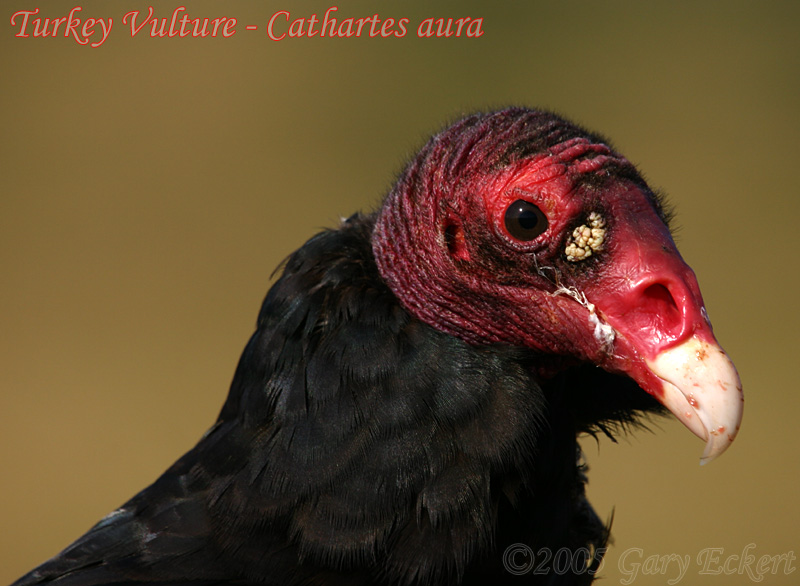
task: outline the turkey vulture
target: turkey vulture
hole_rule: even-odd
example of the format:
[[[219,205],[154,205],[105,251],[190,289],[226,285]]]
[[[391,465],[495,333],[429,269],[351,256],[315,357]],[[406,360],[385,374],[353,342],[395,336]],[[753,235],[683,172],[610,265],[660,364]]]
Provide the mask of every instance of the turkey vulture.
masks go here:
[[[14,586],[177,585],[406,585],[514,583],[581,584],[592,582],[609,532],[585,498],[585,471],[576,437],[581,434],[615,433],[641,422],[644,415],[669,411],[705,442],[704,462],[726,450],[739,429],[743,400],[737,371],[714,338],[694,274],[680,256],[672,240],[662,199],[604,138],[548,112],[513,108],[464,118],[432,138],[410,162],[375,214],[351,216],[338,227],[316,235],[286,260],[282,275],[267,295],[217,421],[195,446],[150,486],[103,519],[67,549],[17,581]],[[554,554],[533,573],[519,572],[505,554],[514,543]],[[566,552],[570,565],[553,563],[558,552]]]

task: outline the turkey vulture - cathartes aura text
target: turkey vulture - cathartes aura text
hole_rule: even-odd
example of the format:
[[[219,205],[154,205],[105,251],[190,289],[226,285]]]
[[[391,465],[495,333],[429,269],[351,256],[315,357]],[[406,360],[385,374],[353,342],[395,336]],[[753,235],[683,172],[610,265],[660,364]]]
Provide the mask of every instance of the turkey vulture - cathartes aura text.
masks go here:
[[[432,138],[411,161],[376,213],[354,216],[312,238],[286,261],[283,273],[267,295],[217,421],[195,446],[150,486],[103,519],[67,549],[17,581],[14,586],[185,585],[430,585],[514,583],[581,584],[592,581],[609,533],[584,497],[585,472],[576,438],[580,433],[614,433],[652,412],[669,411],[706,442],[704,461],[723,453],[738,432],[743,400],[737,372],[714,338],[694,274],[679,255],[668,230],[662,203],[633,166],[603,138],[548,112],[513,108],[465,118]],[[514,544],[569,557],[568,566],[545,560],[538,572],[518,573],[504,554]]]

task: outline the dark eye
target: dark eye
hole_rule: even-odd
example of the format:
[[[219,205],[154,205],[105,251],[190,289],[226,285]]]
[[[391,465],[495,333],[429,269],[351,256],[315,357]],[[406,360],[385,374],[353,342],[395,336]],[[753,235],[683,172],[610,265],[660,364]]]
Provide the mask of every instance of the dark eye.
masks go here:
[[[548,224],[547,218],[541,210],[533,204],[524,200],[517,200],[509,206],[505,214],[505,226],[511,236],[520,241],[529,241],[534,239],[546,231]]]

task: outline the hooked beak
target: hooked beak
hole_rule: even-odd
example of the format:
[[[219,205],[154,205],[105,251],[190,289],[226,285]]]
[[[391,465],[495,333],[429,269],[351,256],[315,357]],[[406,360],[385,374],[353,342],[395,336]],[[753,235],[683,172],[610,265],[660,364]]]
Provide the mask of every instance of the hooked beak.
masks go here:
[[[680,421],[707,444],[701,459],[701,465],[709,462],[726,450],[738,432],[742,417],[744,399],[739,375],[731,360],[714,338],[708,320],[692,320],[693,309],[702,306],[691,302],[692,295],[674,295],[674,306],[659,304],[648,309],[641,307],[653,302],[649,294],[637,295],[634,287],[629,303],[630,311],[619,314],[602,309],[602,301],[598,301],[597,306],[602,316],[617,332],[609,369],[626,373],[657,399]],[[681,291],[674,282],[668,287],[657,285],[661,290]],[[654,286],[644,286],[645,292]]]
[[[661,221],[643,238],[632,231],[618,236],[627,245],[615,252],[613,266],[606,278],[586,288],[586,296],[596,305],[598,317],[614,329],[613,349],[602,366],[608,370],[627,374],[658,400],[696,435],[707,443],[700,464],[708,463],[726,450],[736,436],[741,423],[744,400],[739,376],[732,362],[714,337],[694,274],[680,256]]]
[[[646,360],[647,368],[662,381],[662,393],[660,400],[681,422],[699,437],[707,442],[700,464],[708,463],[726,450],[737,434],[741,421],[744,401],[740,379],[731,360],[718,344],[693,336],[687,340],[663,351],[651,360]]]

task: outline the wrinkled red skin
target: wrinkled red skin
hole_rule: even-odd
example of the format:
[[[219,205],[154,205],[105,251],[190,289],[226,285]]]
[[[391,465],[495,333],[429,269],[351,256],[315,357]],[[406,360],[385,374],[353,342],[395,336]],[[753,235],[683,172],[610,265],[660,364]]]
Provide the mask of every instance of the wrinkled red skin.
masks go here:
[[[592,258],[574,264],[597,262],[597,272],[576,275],[568,284],[584,294],[588,302],[594,304],[599,319],[613,327],[617,334],[612,355],[603,356],[603,348],[585,341],[589,339],[598,342],[584,330],[571,332],[588,357],[607,370],[628,373],[658,397],[661,393],[661,383],[643,363],[694,335],[708,341],[714,340],[710,326],[704,314],[702,297],[693,271],[682,259],[666,226],[655,210],[648,195],[638,186],[625,181],[608,185],[603,194],[603,216],[613,220],[602,249]],[[592,159],[566,165],[550,153],[536,158],[519,168],[499,176],[485,199],[487,212],[500,237],[514,241],[504,226],[504,212],[513,201],[523,198],[539,206],[550,221],[548,229],[540,238],[563,242],[563,235],[574,220],[585,208],[586,195],[580,187],[575,189],[575,176],[601,168],[612,155],[605,145],[584,144],[571,146],[593,149],[601,154]],[[561,311],[579,318],[586,313],[586,309],[567,296]]]
[[[499,343],[526,346],[546,354],[593,362],[608,371],[626,374],[659,399],[663,384],[647,367],[644,361],[693,336],[713,340],[695,275],[682,259],[655,205],[653,195],[639,177],[615,176],[608,168],[632,168],[629,162],[605,145],[586,138],[571,138],[541,153],[490,172],[474,172],[454,182],[432,172],[434,179],[418,188],[424,194],[399,191],[389,198],[377,224],[374,248],[380,269],[408,310],[424,321],[471,343],[488,344]],[[564,251],[569,234],[595,210],[608,223],[604,247],[589,258],[575,262],[568,261]],[[521,198],[538,206],[548,218],[548,229],[533,241],[521,243],[510,235],[503,222],[508,205]],[[613,342],[594,333],[599,320],[615,329]],[[438,225],[436,237],[421,234],[416,225]],[[564,291],[571,290],[594,307],[580,303]],[[431,199],[427,205],[420,205],[421,197]],[[406,222],[406,231],[397,228]]]

